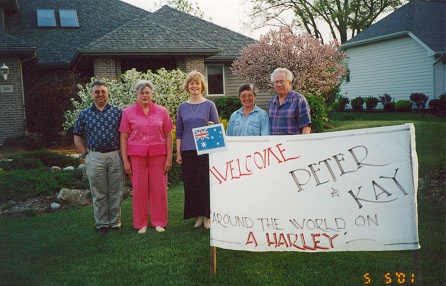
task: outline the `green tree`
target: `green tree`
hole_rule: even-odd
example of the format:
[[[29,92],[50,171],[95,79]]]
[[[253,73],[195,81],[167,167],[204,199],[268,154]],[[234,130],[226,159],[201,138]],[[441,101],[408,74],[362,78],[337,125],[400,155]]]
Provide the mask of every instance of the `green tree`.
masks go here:
[[[322,39],[322,27],[327,24],[332,38],[343,43],[347,41],[349,36],[352,37],[372,25],[380,14],[392,11],[400,6],[408,0],[357,0],[353,1],[343,0],[290,0],[286,1],[280,0],[246,0],[254,4],[253,10],[250,16],[251,22],[250,26],[255,29],[270,26],[277,26],[286,27],[291,31],[295,29],[303,30],[316,37]],[[292,21],[286,18],[287,13],[293,15]]]

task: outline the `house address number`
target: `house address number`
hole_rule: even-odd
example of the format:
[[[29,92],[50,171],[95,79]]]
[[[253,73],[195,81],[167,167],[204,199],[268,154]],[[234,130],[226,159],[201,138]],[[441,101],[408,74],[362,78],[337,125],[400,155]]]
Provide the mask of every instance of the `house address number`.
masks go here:
[[[0,93],[13,93],[13,85],[0,85]]]

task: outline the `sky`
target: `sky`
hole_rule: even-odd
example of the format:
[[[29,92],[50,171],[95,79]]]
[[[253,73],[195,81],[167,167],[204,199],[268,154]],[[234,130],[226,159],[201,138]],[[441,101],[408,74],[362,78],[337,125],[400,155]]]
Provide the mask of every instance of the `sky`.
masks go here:
[[[248,1],[243,0],[191,0],[192,3],[197,3],[200,9],[204,14],[204,19],[213,23],[257,40],[259,40],[261,35],[266,34],[270,28],[266,28],[261,30],[252,32],[248,30],[243,29],[242,21],[248,19],[248,15],[250,12],[250,3],[243,3]],[[155,4],[160,0],[120,0],[128,3],[146,10],[152,12],[156,11],[158,9]]]

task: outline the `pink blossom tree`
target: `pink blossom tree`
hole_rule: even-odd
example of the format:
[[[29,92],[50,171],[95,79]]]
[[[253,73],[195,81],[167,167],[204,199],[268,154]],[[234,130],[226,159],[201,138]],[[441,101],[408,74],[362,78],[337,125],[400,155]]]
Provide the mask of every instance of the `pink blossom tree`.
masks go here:
[[[293,89],[302,94],[307,95],[321,95],[326,94],[340,84],[342,77],[346,75],[347,69],[342,62],[346,54],[337,50],[339,46],[335,41],[325,45],[318,40],[307,34],[299,36],[291,33],[287,30],[283,28],[277,31],[271,31],[257,42],[246,47],[241,51],[241,55],[233,63],[231,69],[236,77],[255,84],[259,90],[272,90],[272,84],[270,79],[270,75],[276,67],[283,67],[288,69],[294,73]]]

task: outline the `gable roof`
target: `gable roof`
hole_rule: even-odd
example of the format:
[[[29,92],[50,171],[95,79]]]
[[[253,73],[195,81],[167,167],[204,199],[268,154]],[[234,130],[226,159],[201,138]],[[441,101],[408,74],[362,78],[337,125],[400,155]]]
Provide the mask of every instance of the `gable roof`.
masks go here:
[[[0,5],[10,1],[17,2],[18,11],[5,12],[4,31],[0,33],[0,40],[5,38],[4,45],[0,44],[0,53],[6,53],[6,42],[11,47],[22,49],[33,47],[37,53],[37,62],[44,66],[69,66],[84,56],[107,55],[198,55],[203,56],[210,60],[219,61],[232,60],[239,56],[242,48],[247,45],[255,42],[255,40],[230,30],[169,7],[164,6],[154,13],[149,12],[118,0],[78,0],[74,1],[60,0],[1,0]],[[79,20],[79,28],[61,28],[57,17],[59,9],[75,9]],[[37,27],[37,9],[55,9],[58,27],[45,28]]]
[[[210,56],[222,51],[216,47],[184,34],[179,33],[169,28],[159,25],[151,20],[152,15],[149,15],[144,18],[134,20],[123,26],[118,28],[104,36],[80,49],[78,54],[89,55],[105,54],[116,55],[124,54],[127,55],[198,55]]]
[[[78,0],[74,1],[60,0],[17,0],[19,8],[18,12],[5,13],[4,18],[4,32],[7,33],[24,42],[22,46],[31,46],[36,47],[38,59],[38,63],[42,65],[70,65],[78,48],[84,46],[132,20],[143,17],[151,13],[144,10],[118,0]],[[37,18],[36,9],[55,9],[56,14],[61,9],[76,9],[79,21],[79,28],[63,28],[59,27],[51,28],[41,28],[37,27]],[[3,52],[1,45],[0,52]]]
[[[446,52],[446,2],[443,0],[429,0],[431,1],[412,0],[389,15],[363,31],[342,45],[343,49],[350,47],[390,38],[397,37],[411,33],[431,49],[437,54],[441,54]]]
[[[3,53],[7,53],[34,52],[35,48],[28,44],[24,41],[13,36],[7,33],[0,31],[0,49],[1,49]]]
[[[168,27],[177,32],[191,38],[204,42],[221,49],[221,52],[207,59],[212,60],[232,60],[239,56],[241,49],[247,45],[254,43],[256,40],[245,36],[207,21],[182,12],[165,5],[151,15],[150,19],[154,22],[165,27]]]

